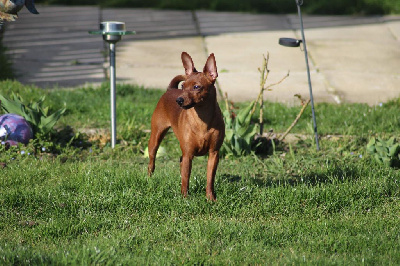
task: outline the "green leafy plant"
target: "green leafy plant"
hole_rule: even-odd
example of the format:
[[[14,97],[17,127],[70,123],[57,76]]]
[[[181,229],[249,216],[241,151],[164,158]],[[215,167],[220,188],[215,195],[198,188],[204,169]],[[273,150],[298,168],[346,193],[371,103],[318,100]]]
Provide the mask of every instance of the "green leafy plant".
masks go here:
[[[12,99],[9,99],[0,94],[1,105],[2,109],[7,113],[13,113],[19,115],[23,117],[29,122],[32,127],[33,131],[35,135],[39,134],[43,135],[49,133],[53,128],[56,123],[65,112],[66,108],[65,107],[58,110],[51,114],[49,114],[49,107],[44,107],[43,104],[45,100],[45,96],[41,97],[37,102],[32,101],[27,104],[23,103],[25,102],[22,97],[13,93],[12,95]]]
[[[234,109],[232,103],[229,103],[227,95],[225,93],[225,103],[226,107],[224,113],[223,112],[225,123],[225,137],[221,152],[224,156],[240,156],[249,154],[253,151],[255,152],[263,150],[268,150],[269,143],[274,146],[275,144],[274,140],[270,141],[263,137],[264,111],[264,92],[273,90],[270,88],[279,84],[285,80],[289,75],[289,73],[278,82],[273,84],[267,85],[267,80],[269,72],[268,66],[269,58],[269,52],[266,58],[263,54],[263,63],[262,67],[258,69],[261,75],[260,84],[260,91],[256,100],[250,103],[246,108],[242,109],[236,114],[232,111]],[[258,123],[251,123],[251,118],[259,105],[259,119]],[[219,94],[223,95],[221,90]],[[256,138],[258,133],[259,138]]]
[[[379,162],[391,167],[400,167],[400,156],[399,158],[400,150],[400,144],[396,142],[395,137],[391,137],[389,140],[385,140],[378,138],[372,137],[367,146],[367,151]]]
[[[237,115],[233,115],[229,110],[225,110],[223,114],[225,122],[225,137],[221,152],[223,155],[230,156],[239,156],[243,155],[250,154],[252,150],[252,143],[256,135],[259,130],[259,124],[251,124],[251,119],[256,101],[252,101],[246,108],[240,110]]]

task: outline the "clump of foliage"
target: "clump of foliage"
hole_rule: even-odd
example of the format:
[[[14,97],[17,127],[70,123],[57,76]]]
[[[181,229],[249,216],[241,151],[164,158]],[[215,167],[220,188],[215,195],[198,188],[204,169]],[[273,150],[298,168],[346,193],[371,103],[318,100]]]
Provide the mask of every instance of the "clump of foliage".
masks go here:
[[[289,71],[279,82],[267,85],[267,81],[270,70],[268,69],[269,55],[268,52],[267,57],[263,56],[263,62],[262,67],[258,69],[261,75],[260,84],[260,91],[256,100],[250,103],[247,107],[240,110],[236,113],[233,110],[233,104],[228,101],[227,93],[225,96],[225,110],[223,113],[225,124],[225,130],[226,134],[223,145],[221,150],[221,154],[227,156],[240,156],[249,154],[253,152],[267,151],[269,150],[268,146],[270,145],[275,146],[276,139],[269,139],[263,137],[264,111],[264,92],[273,90],[270,88],[279,84],[285,80],[289,75]],[[258,123],[252,123],[251,119],[257,108],[259,106],[259,119]],[[292,122],[292,125],[288,131],[294,126]],[[297,121],[300,118],[296,118]],[[222,95],[221,90],[220,93]]]
[[[45,96],[40,97],[36,102],[32,100],[28,102],[23,99],[20,95],[12,93],[12,98],[9,99],[0,94],[1,108],[3,112],[16,114],[22,116],[31,125],[34,135],[34,137],[26,147],[13,147],[12,149],[7,145],[0,148],[10,150],[10,156],[14,156],[12,151],[16,149],[31,154],[38,154],[43,153],[48,154],[60,154],[65,148],[72,147],[85,147],[90,146],[85,135],[74,131],[71,127],[67,126],[58,130],[55,129],[54,126],[66,111],[65,107],[52,112],[50,110],[49,106],[44,106]]]
[[[225,122],[225,137],[221,151],[221,155],[232,156],[240,156],[250,154],[253,149],[252,148],[255,136],[259,130],[259,124],[251,123],[252,111],[256,103],[257,102],[253,101],[247,107],[240,110],[237,115],[233,115],[229,110],[225,110],[223,114]]]
[[[49,107],[44,107],[43,104],[45,100],[45,96],[43,96],[37,101],[31,101],[26,104],[22,97],[13,93],[12,95],[12,99],[9,99],[0,94],[1,106],[3,110],[7,113],[11,113],[19,115],[25,118],[29,123],[32,127],[34,135],[40,134],[45,135],[52,131],[55,124],[66,111],[65,107],[60,109],[56,111],[51,114],[49,112]]]
[[[376,161],[390,167],[400,167],[400,144],[396,142],[394,136],[387,140],[380,138],[372,137],[367,145],[367,151],[372,154]]]

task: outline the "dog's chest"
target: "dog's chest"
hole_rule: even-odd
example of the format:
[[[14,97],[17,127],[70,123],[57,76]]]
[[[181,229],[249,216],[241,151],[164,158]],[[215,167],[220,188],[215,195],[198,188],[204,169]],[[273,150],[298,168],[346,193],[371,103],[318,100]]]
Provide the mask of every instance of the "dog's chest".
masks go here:
[[[176,130],[179,134],[178,138],[181,143],[181,147],[189,148],[193,152],[195,156],[201,156],[216,148],[216,144],[218,139],[222,133],[220,131],[216,125],[215,114],[213,112],[210,114],[204,115],[204,113],[199,113],[192,109],[183,112],[179,120],[179,126]]]
[[[210,149],[211,142],[212,144],[213,142],[213,136],[215,132],[215,128],[214,130],[213,128],[206,131],[200,132],[201,131],[194,132],[196,131],[192,131],[195,136],[193,139],[196,143],[196,154],[199,155],[203,155],[207,153]]]
[[[208,124],[204,123],[200,120],[191,120],[188,125],[190,129],[186,132],[190,133],[188,135],[189,139],[186,139],[195,146],[195,150],[196,150],[198,154],[204,154],[209,151],[210,145],[213,141],[215,132],[215,128],[210,128]]]

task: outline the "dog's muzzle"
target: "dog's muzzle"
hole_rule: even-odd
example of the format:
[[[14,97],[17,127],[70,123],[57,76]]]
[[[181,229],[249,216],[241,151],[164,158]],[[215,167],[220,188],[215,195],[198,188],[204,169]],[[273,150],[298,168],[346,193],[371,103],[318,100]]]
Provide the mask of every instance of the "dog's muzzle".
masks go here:
[[[184,98],[182,97],[178,97],[176,100],[177,104],[182,108],[185,109],[189,109],[195,106],[195,103],[190,104],[188,105],[184,105]]]
[[[178,97],[176,100],[177,104],[182,107],[183,103],[184,103],[184,99],[182,97]]]

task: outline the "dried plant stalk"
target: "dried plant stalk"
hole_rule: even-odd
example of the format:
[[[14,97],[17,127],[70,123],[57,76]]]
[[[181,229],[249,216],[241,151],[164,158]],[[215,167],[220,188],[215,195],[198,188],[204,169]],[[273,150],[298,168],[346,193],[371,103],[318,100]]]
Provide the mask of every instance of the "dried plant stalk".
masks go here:
[[[268,68],[269,60],[269,52],[267,52],[267,56],[263,55],[263,62],[262,67],[258,69],[261,75],[260,80],[260,91],[257,98],[256,102],[258,102],[260,106],[259,122],[260,128],[260,135],[264,134],[263,133],[263,118],[264,112],[263,114],[264,104],[264,91],[271,91],[271,87],[275,86],[283,82],[289,75],[289,70],[288,73],[281,80],[275,83],[266,86],[267,79],[270,71]],[[254,105],[254,106],[251,113],[252,115],[254,113],[256,109],[256,105]]]
[[[296,117],[295,119],[289,127],[285,132],[279,139],[279,141],[281,141],[289,134],[292,129],[297,123],[304,112],[306,108],[310,102],[310,99],[309,99],[305,102],[300,98],[302,101],[302,108],[299,113]]]

